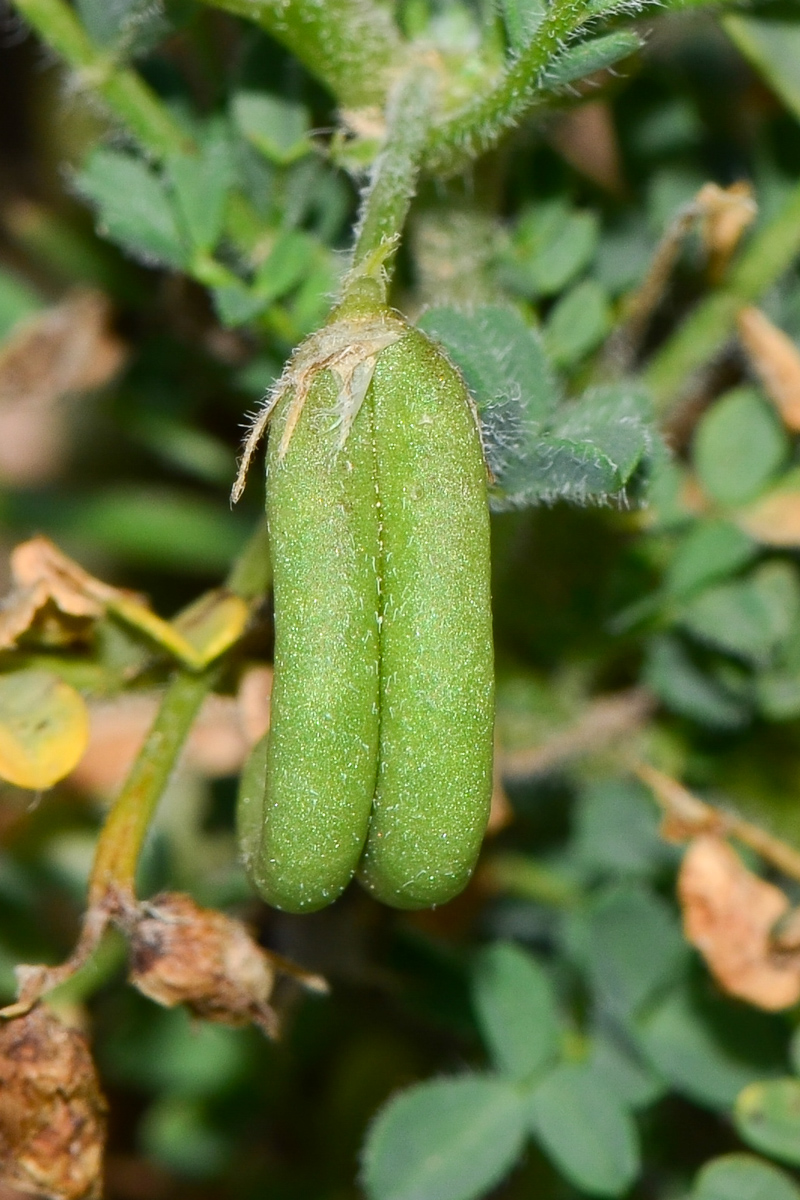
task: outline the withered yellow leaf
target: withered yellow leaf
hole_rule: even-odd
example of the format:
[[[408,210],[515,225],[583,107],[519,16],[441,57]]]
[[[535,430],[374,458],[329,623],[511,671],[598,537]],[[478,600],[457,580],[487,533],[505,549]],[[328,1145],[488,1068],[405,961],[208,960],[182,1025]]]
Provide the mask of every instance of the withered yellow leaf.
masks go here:
[[[76,766],[87,746],[89,734],[88,714],[83,699],[76,690],[46,670],[32,669],[0,674],[0,777],[18,786],[36,790],[49,787],[65,776]]]
[[[249,607],[243,599],[223,587],[209,592],[199,598],[175,617],[171,624],[206,662],[211,662],[236,642],[243,632],[249,616]]]

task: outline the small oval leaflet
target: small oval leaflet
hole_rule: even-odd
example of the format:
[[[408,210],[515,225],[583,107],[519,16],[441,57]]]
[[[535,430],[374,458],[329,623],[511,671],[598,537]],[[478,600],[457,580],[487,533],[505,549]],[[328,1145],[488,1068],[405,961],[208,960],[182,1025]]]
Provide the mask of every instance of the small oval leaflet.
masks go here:
[[[89,734],[88,714],[83,700],[77,691],[49,671],[33,669],[0,675],[0,777],[22,788],[35,789],[48,788],[68,774],[79,762],[87,746]]]

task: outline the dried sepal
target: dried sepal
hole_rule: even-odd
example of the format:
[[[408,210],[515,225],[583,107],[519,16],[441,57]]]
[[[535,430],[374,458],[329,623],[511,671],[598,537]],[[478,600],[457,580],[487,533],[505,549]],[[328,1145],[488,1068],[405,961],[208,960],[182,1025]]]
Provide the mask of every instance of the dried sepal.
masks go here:
[[[232,495],[233,502],[237,502],[243,491],[250,462],[279,401],[289,392],[293,393],[281,440],[280,456],[285,454],[315,377],[321,370],[329,370],[337,377],[339,392],[333,419],[340,430],[339,445],[344,444],[370,384],[378,354],[403,336],[408,328],[401,319],[386,311],[337,318],[306,339],[288,362],[252,423],[246,439]]]
[[[66,1025],[50,1009],[38,1005],[25,1015],[0,1023],[0,1183],[55,1200],[96,1200],[101,1194],[106,1105],[86,1040],[80,1032]]]
[[[129,936],[131,953],[130,982],[144,994],[168,1008],[184,1003],[197,1017],[234,1027],[254,1023],[272,1038],[277,1034],[277,1017],[269,1002],[277,969],[286,970],[288,965],[276,959],[258,945],[242,922],[211,909],[199,907],[189,896],[178,893],[164,893],[130,911],[122,921]],[[299,972],[307,986],[324,990],[324,980]]]

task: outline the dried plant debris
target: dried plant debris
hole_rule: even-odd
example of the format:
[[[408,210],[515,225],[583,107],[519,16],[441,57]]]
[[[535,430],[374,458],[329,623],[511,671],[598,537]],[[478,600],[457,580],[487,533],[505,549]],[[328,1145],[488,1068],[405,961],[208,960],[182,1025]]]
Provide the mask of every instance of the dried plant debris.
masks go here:
[[[80,1032],[65,1025],[48,1007],[37,1006],[25,1015],[0,1023],[0,1183],[55,1200],[93,1200],[101,1195],[102,1165],[106,1107],[86,1040]]]
[[[758,211],[752,187],[748,181],[741,180],[724,189],[712,182],[706,183],[697,194],[695,202],[699,211],[702,238],[710,258],[710,272],[713,279],[718,280],[722,278],[732,255],[747,228],[755,221]]]
[[[65,555],[46,537],[38,536],[17,546],[10,555],[12,590],[0,605],[0,649],[11,648],[26,632],[34,635],[37,641],[52,645],[62,645],[85,639],[93,622],[102,616],[107,605],[117,600],[143,604],[143,599],[134,593],[114,588],[93,577]]]
[[[109,327],[111,313],[107,298],[97,291],[77,288],[61,303],[21,323],[0,349],[0,481],[17,486],[27,486],[49,480],[59,470],[68,438],[62,401],[67,395],[103,386],[118,372],[125,358],[126,349]]]
[[[751,872],[727,842],[719,836],[705,835],[693,839],[684,858],[678,884],[686,937],[700,951],[713,975],[728,993],[761,1008],[773,1011],[789,1008],[800,1000],[800,952],[780,952],[772,936],[773,930],[789,909],[789,899],[780,889]]]
[[[123,921],[130,938],[131,956],[130,981],[144,994],[168,1008],[184,1003],[197,1017],[234,1027],[254,1023],[270,1037],[277,1036],[277,1017],[269,1003],[277,969],[286,970],[288,965],[259,947],[243,923],[211,909],[199,907],[187,894],[171,893],[159,895],[127,914]],[[328,990],[323,979],[291,969],[311,990]]]
[[[787,429],[795,433],[800,431],[800,350],[795,342],[784,332],[772,323],[759,309],[750,306],[742,309],[738,315],[737,324],[740,339],[753,369],[779,413]]]

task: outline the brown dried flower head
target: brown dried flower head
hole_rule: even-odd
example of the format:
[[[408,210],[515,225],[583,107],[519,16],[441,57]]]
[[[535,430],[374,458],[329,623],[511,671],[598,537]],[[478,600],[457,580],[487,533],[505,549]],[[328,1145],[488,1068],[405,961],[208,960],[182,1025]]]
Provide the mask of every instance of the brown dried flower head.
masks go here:
[[[128,918],[131,953],[130,980],[141,992],[168,1008],[183,1003],[199,1018],[233,1026],[241,1026],[253,1022],[271,1037],[277,1033],[276,1016],[269,1003],[275,975],[269,956],[255,941],[242,923],[214,910],[200,907],[187,894],[161,894],[140,907]]]
[[[57,1200],[94,1200],[101,1195],[106,1106],[87,1043],[81,1032],[67,1026],[49,1008],[39,1005],[23,1016],[0,1022],[0,1184]]]

